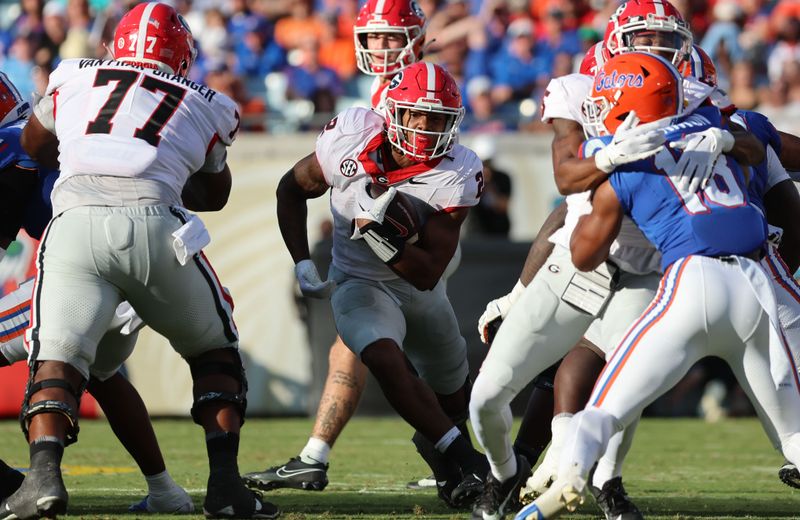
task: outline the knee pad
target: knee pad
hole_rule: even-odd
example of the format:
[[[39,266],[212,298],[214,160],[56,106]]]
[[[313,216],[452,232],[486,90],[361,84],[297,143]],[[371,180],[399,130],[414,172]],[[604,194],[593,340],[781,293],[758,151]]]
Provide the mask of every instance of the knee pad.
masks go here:
[[[238,392],[208,391],[196,397],[190,412],[194,422],[200,425],[199,410],[208,404],[232,403],[240,410],[241,424],[244,423],[247,404],[246,394],[247,390],[247,381],[241,357],[237,349],[232,349],[235,354],[235,362],[230,362],[211,360],[196,359],[189,361],[190,370],[193,381],[197,382],[201,378],[214,375],[226,375],[236,380],[239,384],[240,388]]]
[[[534,378],[532,382],[535,387],[544,390],[552,392],[554,391],[554,381],[556,373],[561,362],[559,362],[551,366]]]
[[[69,422],[69,427],[66,433],[64,445],[67,446],[76,442],[79,432],[78,415],[77,411],[80,406],[80,399],[85,387],[85,383],[76,391],[69,382],[61,379],[47,379],[32,383],[36,370],[32,367],[19,418],[21,427],[26,439],[29,440],[29,427],[31,419],[38,414],[47,413],[55,413],[65,416]],[[76,409],[66,403],[55,400],[42,400],[31,403],[31,397],[36,393],[45,388],[61,388],[66,390],[72,395],[76,402]]]

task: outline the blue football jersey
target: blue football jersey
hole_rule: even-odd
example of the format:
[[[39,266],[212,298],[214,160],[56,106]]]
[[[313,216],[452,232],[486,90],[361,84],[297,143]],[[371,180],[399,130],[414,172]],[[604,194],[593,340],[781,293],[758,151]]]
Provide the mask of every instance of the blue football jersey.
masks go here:
[[[33,238],[39,239],[52,216],[52,208],[50,196],[54,184],[59,175],[59,171],[40,168],[25,152],[22,148],[20,142],[21,135],[26,121],[22,120],[0,128],[0,170],[16,165],[31,169],[38,169],[38,180],[37,187],[26,207],[26,213],[23,219],[23,228]]]
[[[766,147],[770,145],[779,156],[781,149],[780,137],[776,129],[766,116],[753,111],[737,110],[733,117],[734,121],[741,124],[757,138]],[[748,191],[751,203],[764,210],[763,199],[766,190],[769,174],[766,156],[763,162],[751,168],[752,175],[748,185]]]
[[[695,193],[681,192],[669,177],[680,155],[680,151],[669,148],[669,142],[689,133],[700,131],[719,123],[719,112],[712,107],[705,107],[664,129],[668,142],[654,157],[618,167],[609,178],[625,214],[629,216],[662,254],[662,265],[664,269],[680,258],[690,255],[717,256],[749,253],[763,245],[766,239],[766,223],[762,211],[750,204],[743,173],[737,163],[723,154],[717,162],[712,180],[707,187]],[[584,143],[582,150],[589,157],[610,138],[595,138]]]

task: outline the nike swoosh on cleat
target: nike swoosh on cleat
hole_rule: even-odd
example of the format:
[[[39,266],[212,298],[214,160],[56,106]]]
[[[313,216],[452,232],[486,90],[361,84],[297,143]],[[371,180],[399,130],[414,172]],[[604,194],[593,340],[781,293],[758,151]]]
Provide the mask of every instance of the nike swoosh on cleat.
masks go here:
[[[318,472],[323,471],[319,469],[307,469],[289,470],[282,467],[276,470],[276,475],[281,478],[291,478],[291,477],[309,473]]]

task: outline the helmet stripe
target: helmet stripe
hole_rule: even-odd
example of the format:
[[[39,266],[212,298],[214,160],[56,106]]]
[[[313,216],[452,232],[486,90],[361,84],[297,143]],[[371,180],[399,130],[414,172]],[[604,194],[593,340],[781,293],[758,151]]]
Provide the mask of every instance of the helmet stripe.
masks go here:
[[[436,69],[432,63],[425,62],[427,73],[427,82],[426,89],[429,95],[433,95],[436,89]]]
[[[660,17],[664,17],[665,16],[665,12],[664,5],[661,0],[654,0],[653,3],[655,10],[655,14]]]
[[[376,19],[382,19],[382,14],[384,13],[385,9],[385,1],[387,0],[377,0],[375,8],[373,13],[373,17]]]
[[[156,2],[147,3],[142,13],[139,23],[136,46],[135,56],[138,58],[144,58],[144,55],[146,47],[146,42],[148,27],[148,23],[152,12],[158,3]]]

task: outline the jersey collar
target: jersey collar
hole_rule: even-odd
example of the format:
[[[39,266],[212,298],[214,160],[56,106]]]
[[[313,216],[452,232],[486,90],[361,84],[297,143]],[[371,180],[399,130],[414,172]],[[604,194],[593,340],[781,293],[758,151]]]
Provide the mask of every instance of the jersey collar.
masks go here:
[[[362,164],[366,173],[370,175],[373,181],[379,184],[392,185],[406,180],[419,174],[427,172],[434,168],[441,162],[444,157],[439,157],[426,162],[416,163],[408,167],[385,172],[369,157],[369,153],[377,150],[385,141],[385,132],[380,132],[370,140],[360,154],[358,158]]]

